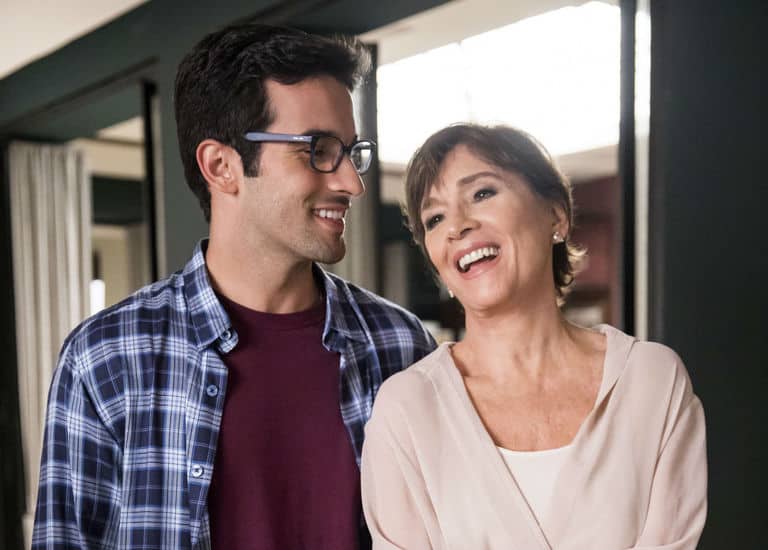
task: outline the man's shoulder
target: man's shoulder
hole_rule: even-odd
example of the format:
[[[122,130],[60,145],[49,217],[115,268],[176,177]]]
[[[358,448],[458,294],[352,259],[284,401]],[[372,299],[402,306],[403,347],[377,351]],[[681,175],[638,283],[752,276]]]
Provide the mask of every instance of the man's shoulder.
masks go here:
[[[350,282],[337,278],[337,280],[346,287],[356,303],[360,306],[361,310],[377,313],[381,313],[402,319],[407,322],[419,324],[421,323],[415,315],[403,307],[367,289],[358,286]]]
[[[87,326],[98,326],[109,325],[117,321],[130,323],[150,321],[162,321],[168,316],[186,309],[186,302],[184,298],[184,282],[180,272],[176,272],[168,277],[149,284],[139,289],[119,302],[95,314],[83,323]]]
[[[336,285],[341,298],[345,300],[362,315],[372,331],[402,328],[413,331],[419,336],[428,335],[423,325],[417,316],[403,307],[371,291],[361,287],[332,274],[327,274]]]
[[[75,358],[87,356],[90,363],[98,350],[108,350],[114,353],[127,350],[138,345],[142,337],[156,337],[162,334],[167,334],[169,325],[181,323],[186,316],[186,303],[183,293],[183,280],[178,271],[167,278],[152,283],[136,291],[119,302],[98,312],[84,320],[68,335],[62,347],[62,355],[68,354]]]
[[[373,344],[384,370],[384,379],[390,374],[407,367],[431,352],[436,346],[434,339],[421,322],[418,317],[404,308],[372,292],[331,274],[327,274],[335,288],[337,304],[333,311],[346,318],[340,322],[349,328],[351,334],[365,332],[365,339]]]

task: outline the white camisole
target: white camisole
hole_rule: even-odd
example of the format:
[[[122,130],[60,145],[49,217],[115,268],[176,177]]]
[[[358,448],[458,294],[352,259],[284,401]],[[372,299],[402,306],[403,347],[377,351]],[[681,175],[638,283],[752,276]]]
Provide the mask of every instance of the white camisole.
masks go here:
[[[558,475],[566,459],[571,445],[539,451],[514,451],[499,447],[498,448],[516,482],[540,524],[549,511],[553,490]]]

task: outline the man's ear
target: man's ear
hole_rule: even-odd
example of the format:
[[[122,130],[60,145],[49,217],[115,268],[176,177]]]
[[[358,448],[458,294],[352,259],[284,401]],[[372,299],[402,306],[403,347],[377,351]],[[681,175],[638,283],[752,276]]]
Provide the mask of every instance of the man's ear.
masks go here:
[[[239,183],[243,178],[242,162],[239,154],[232,148],[212,139],[206,139],[197,146],[196,153],[196,158],[200,171],[207,182],[211,193],[217,192],[229,194],[236,194],[239,189]]]

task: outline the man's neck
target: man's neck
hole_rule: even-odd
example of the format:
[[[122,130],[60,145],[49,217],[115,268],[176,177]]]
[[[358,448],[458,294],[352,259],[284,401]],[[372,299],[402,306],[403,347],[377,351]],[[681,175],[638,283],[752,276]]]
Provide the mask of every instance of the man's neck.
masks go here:
[[[243,306],[256,311],[283,314],[307,310],[318,304],[322,295],[313,276],[311,260],[290,260],[272,257],[266,257],[262,254],[236,249],[230,246],[225,247],[212,236],[206,251],[206,264],[213,288],[218,293]]]

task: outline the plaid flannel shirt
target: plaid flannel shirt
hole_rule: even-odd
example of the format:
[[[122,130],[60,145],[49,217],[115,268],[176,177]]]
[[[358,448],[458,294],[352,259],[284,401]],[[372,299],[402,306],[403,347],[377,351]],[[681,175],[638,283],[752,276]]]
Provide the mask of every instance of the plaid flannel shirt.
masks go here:
[[[172,549],[211,548],[206,499],[211,479],[227,386],[227,370],[221,358],[236,346],[239,338],[211,287],[204,261],[205,241],[201,241],[185,269],[140,291],[82,323],[65,341],[50,390],[32,547],[36,549],[91,548]],[[385,378],[419,360],[434,348],[434,341],[413,314],[317,268],[326,290],[326,317],[322,342],[327,349],[340,354],[340,410],[359,464],[364,432],[376,392]]]

